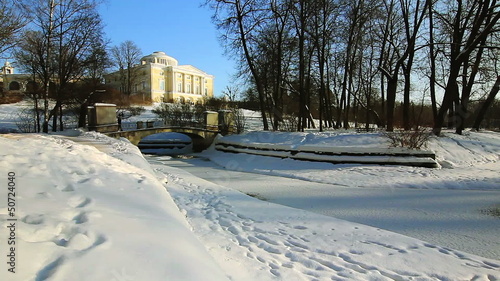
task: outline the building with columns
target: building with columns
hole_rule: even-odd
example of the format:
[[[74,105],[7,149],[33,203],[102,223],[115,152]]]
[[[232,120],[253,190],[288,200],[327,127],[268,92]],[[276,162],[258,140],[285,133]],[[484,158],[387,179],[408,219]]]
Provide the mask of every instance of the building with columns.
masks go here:
[[[191,103],[189,104],[203,103],[204,99],[213,97],[213,86],[214,76],[207,73],[191,65],[179,65],[176,59],[167,55],[163,52],[155,52],[142,58],[140,65],[134,66],[131,93],[133,95],[143,95],[146,100],[150,100],[154,102],[162,101],[172,103]],[[117,89],[120,89],[120,72],[118,71],[105,75],[105,83]]]

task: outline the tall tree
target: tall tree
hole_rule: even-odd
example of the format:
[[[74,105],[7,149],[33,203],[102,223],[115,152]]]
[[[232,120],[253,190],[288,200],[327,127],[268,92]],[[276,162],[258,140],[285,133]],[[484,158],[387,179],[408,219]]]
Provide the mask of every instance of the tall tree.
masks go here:
[[[266,106],[264,86],[259,71],[264,71],[257,68],[256,63],[256,56],[253,45],[255,42],[251,41],[255,38],[258,29],[263,21],[267,20],[266,10],[264,9],[267,1],[261,0],[207,0],[206,4],[214,11],[213,20],[219,30],[223,32],[221,36],[221,41],[226,43],[226,52],[234,54],[242,57],[251,74],[252,78],[257,90],[263,123],[264,130],[269,130],[268,119],[266,113]]]
[[[6,51],[18,44],[22,28],[28,23],[28,19],[26,15],[22,13],[24,9],[22,9],[23,1],[9,0],[0,0],[0,56]]]
[[[452,116],[459,134],[462,132],[467,114],[467,108],[468,96],[461,100],[459,83],[464,73],[464,67],[468,67],[474,58],[471,56],[473,52],[483,48],[489,48],[484,44],[486,39],[493,33],[498,31],[498,22],[500,18],[500,5],[494,0],[457,0],[448,5],[446,9],[440,10],[439,17],[444,32],[448,33],[451,40],[447,43],[449,51],[449,63],[447,79],[442,103],[437,115],[433,130],[436,135],[440,135],[445,119],[446,113],[450,111],[454,112]]]
[[[381,65],[380,69],[387,80],[387,98],[386,119],[388,131],[393,131],[394,127],[394,113],[398,82],[401,68],[405,77],[404,100],[404,125],[405,129],[409,129],[409,115],[410,91],[411,71],[416,50],[416,43],[420,28],[427,12],[427,7],[431,1],[428,0],[418,1],[399,0],[399,9],[395,9],[397,5],[395,0],[390,0],[389,2],[385,2],[390,20],[388,20],[386,30],[391,30],[384,39],[388,44],[394,48],[394,52],[396,59],[393,63]],[[402,23],[401,27],[396,25]],[[397,10],[401,14],[396,14]],[[402,30],[402,32],[397,31]]]
[[[313,2],[313,8],[316,12],[312,16],[311,28],[309,30],[312,43],[316,51],[316,60],[318,65],[319,85],[319,130],[323,132],[323,120],[326,119],[325,125],[332,128],[332,121],[331,102],[329,98],[328,83],[328,69],[327,65],[330,57],[330,47],[333,45],[334,33],[336,25],[335,16],[338,7],[333,1],[323,0],[317,0]]]
[[[140,59],[142,55],[142,50],[132,41],[128,40],[123,42],[119,45],[111,48],[111,55],[114,66],[118,68],[120,74],[121,88],[122,93],[126,95],[126,96],[130,96],[133,90],[133,86],[136,82],[137,76],[137,68],[133,67],[139,64]]]
[[[429,44],[429,53],[430,73],[429,77],[431,104],[433,116],[433,122],[436,123],[437,113],[436,89],[436,57],[437,57],[434,44],[434,3],[430,3],[428,6],[428,20],[429,36],[428,40]]]
[[[406,41],[408,45],[405,51],[407,55],[402,65],[404,79],[403,106],[403,126],[405,130],[411,130],[410,117],[410,94],[412,70],[417,49],[417,37],[419,34],[421,25],[427,14],[430,3],[430,0],[419,0],[415,1],[405,0],[400,0],[400,4],[403,18]]]
[[[481,105],[476,118],[474,121],[473,128],[477,130],[479,130],[482,122],[485,116],[488,109],[493,103],[500,89],[500,75],[498,75],[494,84],[486,99]]]
[[[61,0],[57,1],[31,0],[29,13],[34,14],[34,28],[25,39],[19,54],[19,60],[24,68],[31,73],[37,73],[37,80],[43,82],[45,94],[44,101],[45,116],[43,126],[43,131],[48,132],[48,120],[53,117],[52,122],[52,129],[57,131],[57,119],[59,115],[59,129],[63,129],[61,115],[63,107],[68,101],[71,94],[71,86],[82,79],[86,72],[92,64],[93,44],[102,40],[103,35],[101,18],[97,12],[98,0]],[[55,105],[49,113],[49,97],[55,101]],[[33,63],[25,55],[31,55]]]

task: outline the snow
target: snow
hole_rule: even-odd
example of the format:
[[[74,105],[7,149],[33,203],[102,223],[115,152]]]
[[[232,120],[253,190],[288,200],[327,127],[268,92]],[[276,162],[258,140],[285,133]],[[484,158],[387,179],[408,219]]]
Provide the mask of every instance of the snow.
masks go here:
[[[27,102],[18,102],[20,103],[8,104],[4,104],[0,105],[0,133],[14,132],[18,132],[17,123],[20,117],[21,112],[25,109],[29,109],[30,107]]]
[[[125,141],[113,140],[98,134],[85,134],[75,142],[65,137],[32,135],[5,135],[0,138],[1,155],[0,168],[4,173],[11,172],[16,173],[16,254],[18,258],[15,274],[8,272],[4,261],[1,266],[0,280],[223,280],[227,280],[225,274],[192,233],[188,225],[165,189],[166,178],[158,178],[135,146]],[[5,262],[6,230],[8,214],[7,203],[7,188],[2,188],[0,209],[2,256]],[[102,151],[86,143],[95,143]],[[8,186],[4,178],[3,187]],[[193,264],[198,264],[194,271]]]
[[[498,190],[423,189],[407,188],[353,187],[319,183],[275,176],[229,170],[203,158],[184,159],[148,156],[150,162],[183,169],[194,175],[219,185],[225,186],[267,201],[379,228],[402,234],[434,244],[498,260],[500,256],[500,241],[497,236],[500,228],[500,220],[488,214],[499,202]],[[237,162],[231,162],[231,168],[237,168]]]
[[[500,133],[487,132],[467,132],[462,136],[444,132],[444,137],[438,138],[434,137],[429,141],[428,149],[436,154],[436,159],[442,168],[435,169],[395,166],[363,165],[355,165],[349,164],[333,166],[329,163],[313,163],[288,159],[278,159],[262,156],[216,152],[214,148],[209,151],[205,152],[204,156],[224,167],[234,170],[268,174],[324,183],[353,187],[362,187],[436,189],[461,189],[498,190],[500,185],[500,179],[498,175],[500,171]],[[253,132],[242,135],[235,135],[222,138],[224,142],[229,141],[235,144],[258,144],[263,147],[302,147],[310,145],[341,148],[346,152],[356,152],[359,146],[363,149],[387,149],[387,141],[381,134],[375,133],[358,134],[353,132],[340,131],[327,133],[287,133]]]
[[[191,153],[193,152],[193,146],[191,138],[188,136],[180,133],[170,132],[163,133],[159,133],[151,135],[145,137],[139,142],[138,147],[141,149],[142,153],[148,154],[169,155],[181,155]]]
[[[100,107],[116,107],[116,104],[106,103],[94,103],[93,106]]]
[[[16,134],[0,135],[0,168],[4,176],[0,193],[0,280],[107,280],[114,281],[137,280],[486,280],[500,280],[500,261],[482,257],[378,228],[259,200],[229,187],[204,180],[180,169],[166,165],[160,161],[148,163],[138,149],[125,139],[114,140],[98,133],[73,130],[60,135]],[[362,165],[336,165],[250,155],[218,152],[212,149],[202,154],[227,169],[280,176],[355,188],[357,193],[364,188],[418,190],[431,189],[440,191],[467,190],[490,192],[498,198],[500,145],[500,136],[494,132],[470,133],[464,136],[451,135],[430,141],[429,149],[435,152],[441,168],[435,169],[394,166]],[[296,147],[303,145],[377,148],[383,146],[383,140],[374,134],[360,135],[342,131],[333,133],[253,133],[229,138],[236,143],[248,141]],[[8,271],[8,237],[13,234],[7,227],[11,224],[8,206],[8,172],[15,172],[15,214],[15,274]],[[288,189],[290,198],[297,195]]]
[[[17,224],[16,235],[18,261],[15,275],[7,272],[5,262],[0,273],[1,280],[499,280],[500,262],[429,243],[384,230],[261,201],[231,189],[205,181],[179,169],[162,165],[150,165],[133,145],[125,140],[114,140],[97,133],[83,133],[77,137],[73,131],[70,136],[24,135],[3,135],[0,139],[2,150],[0,164],[2,171],[14,171],[16,175]],[[5,199],[0,204],[1,221],[4,231],[7,224],[7,203]],[[4,187],[1,198],[8,197]],[[2,238],[8,234],[2,230]]]
[[[228,188],[224,188],[199,179],[193,179],[188,173],[161,165],[162,171],[168,174],[173,184],[168,189],[193,226],[193,230],[201,239],[221,264],[222,268],[235,280],[469,280],[490,278],[495,281],[498,277],[498,262],[470,255],[383,230],[281,206],[254,199]]]

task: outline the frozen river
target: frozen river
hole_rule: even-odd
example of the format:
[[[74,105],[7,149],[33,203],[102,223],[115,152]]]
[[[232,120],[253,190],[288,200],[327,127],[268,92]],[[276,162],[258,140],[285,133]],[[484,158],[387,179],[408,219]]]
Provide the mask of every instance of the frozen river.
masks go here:
[[[347,187],[273,176],[227,170],[210,161],[201,158],[185,159],[169,159],[165,157],[148,156],[148,160],[155,163],[161,162],[166,165],[183,169],[194,175],[217,184],[229,187],[263,200],[367,225],[389,230],[422,240],[485,257],[500,260],[500,239],[497,235],[500,231],[500,218],[489,215],[487,209],[500,204],[500,191],[492,190],[439,190],[431,189]]]

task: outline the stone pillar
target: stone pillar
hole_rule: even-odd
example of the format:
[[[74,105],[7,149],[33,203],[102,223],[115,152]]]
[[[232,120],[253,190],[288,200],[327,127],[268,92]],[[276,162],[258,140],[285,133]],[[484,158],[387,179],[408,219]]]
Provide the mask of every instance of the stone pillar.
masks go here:
[[[92,131],[103,132],[113,132],[118,131],[118,127],[116,111],[116,105],[112,104],[107,104],[97,103],[92,106],[88,106],[88,121],[89,119],[88,129]]]
[[[219,110],[218,112],[218,116],[219,130],[223,136],[233,132],[234,119],[232,111],[228,110]]]
[[[210,130],[218,130],[219,125],[218,120],[218,114],[217,112],[209,111],[205,111],[204,113],[205,129]]]

